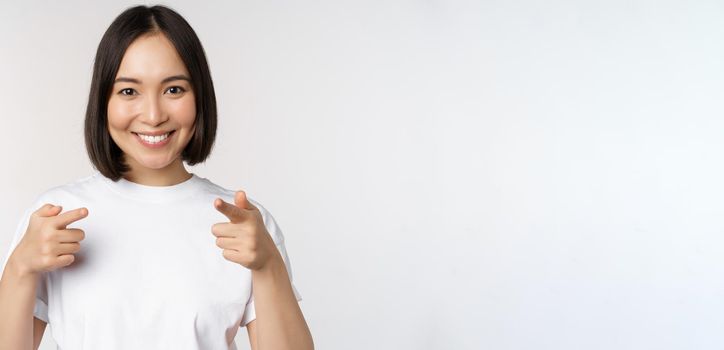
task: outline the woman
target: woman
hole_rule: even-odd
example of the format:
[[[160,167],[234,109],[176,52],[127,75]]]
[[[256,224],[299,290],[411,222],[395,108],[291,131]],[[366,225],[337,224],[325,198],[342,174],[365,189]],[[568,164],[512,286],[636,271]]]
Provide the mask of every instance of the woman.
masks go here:
[[[3,268],[0,284],[0,348],[37,349],[47,323],[51,323],[52,334],[61,349],[235,349],[234,340],[238,328],[246,325],[252,349],[313,349],[312,337],[297,302],[302,299],[291,282],[291,269],[281,230],[268,210],[242,192],[227,190],[186,170],[183,162],[193,165],[204,161],[212,150],[217,125],[214,89],[202,47],[194,31],[182,17],[169,8],[140,6],[128,9],[114,20],[98,45],[85,124],[85,139],[89,157],[97,171],[92,175],[42,193],[20,221]]]

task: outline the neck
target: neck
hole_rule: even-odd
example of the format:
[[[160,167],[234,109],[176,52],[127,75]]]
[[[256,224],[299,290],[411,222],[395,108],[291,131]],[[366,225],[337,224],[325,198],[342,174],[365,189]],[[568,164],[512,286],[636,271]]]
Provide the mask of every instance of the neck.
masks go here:
[[[148,168],[135,163],[135,161],[131,159],[127,162],[131,169],[127,172],[123,174],[123,178],[129,181],[140,184],[150,186],[170,186],[178,184],[190,179],[192,175],[186,170],[180,158],[177,158],[175,161],[163,168],[157,169]]]

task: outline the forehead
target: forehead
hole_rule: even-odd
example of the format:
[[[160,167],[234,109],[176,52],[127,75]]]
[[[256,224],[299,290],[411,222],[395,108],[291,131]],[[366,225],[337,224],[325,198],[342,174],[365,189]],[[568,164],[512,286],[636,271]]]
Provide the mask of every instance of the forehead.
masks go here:
[[[131,43],[124,54],[116,77],[120,76],[139,79],[143,82],[157,82],[169,76],[183,74],[188,75],[185,65],[172,43],[161,33],[141,35]]]

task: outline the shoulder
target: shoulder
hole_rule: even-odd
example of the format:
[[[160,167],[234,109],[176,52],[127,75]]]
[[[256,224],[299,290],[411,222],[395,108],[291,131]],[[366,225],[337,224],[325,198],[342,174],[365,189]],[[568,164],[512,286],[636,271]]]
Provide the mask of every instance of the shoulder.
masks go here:
[[[215,183],[208,179],[203,177],[199,177],[208,195],[221,197],[223,199],[228,202],[233,203],[235,194],[237,190],[229,189]],[[271,216],[268,210],[255,198],[254,194],[247,191],[245,191],[248,199],[250,203],[259,209],[263,216]]]
[[[31,208],[33,211],[46,203],[57,205],[65,205],[68,201],[75,202],[79,199],[98,191],[98,186],[101,185],[102,179],[98,178],[103,176],[98,172],[93,173],[93,174],[83,177],[55,186],[49,188],[36,195],[32,203]]]
[[[199,179],[198,184],[203,187],[203,191],[207,196],[211,196],[220,197],[226,201],[233,199],[234,191],[226,188],[214,182],[207,178],[196,175],[195,176]]]
[[[16,238],[22,234],[27,226],[29,221],[30,215],[45,204],[60,205],[64,210],[73,209],[77,206],[82,206],[82,197],[88,193],[98,190],[93,186],[93,182],[97,180],[94,175],[89,175],[60,185],[54,186],[40,192],[33,197],[30,203],[21,214],[21,218],[16,229]]]

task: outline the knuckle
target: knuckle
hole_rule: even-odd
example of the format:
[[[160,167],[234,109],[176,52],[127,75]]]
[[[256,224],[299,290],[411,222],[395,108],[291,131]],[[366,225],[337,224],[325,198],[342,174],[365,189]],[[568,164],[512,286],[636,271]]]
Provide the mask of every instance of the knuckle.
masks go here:
[[[45,267],[52,266],[54,261],[52,257],[47,255],[45,255],[40,258],[40,262],[43,267]]]
[[[40,232],[40,237],[43,242],[50,242],[55,235],[55,231],[51,229],[44,227],[43,227]]]
[[[51,245],[49,244],[42,244],[40,248],[40,254],[44,256],[48,256],[52,254],[53,251]]]
[[[38,229],[44,232],[52,229],[51,224],[49,221],[50,220],[39,220],[38,227]]]

